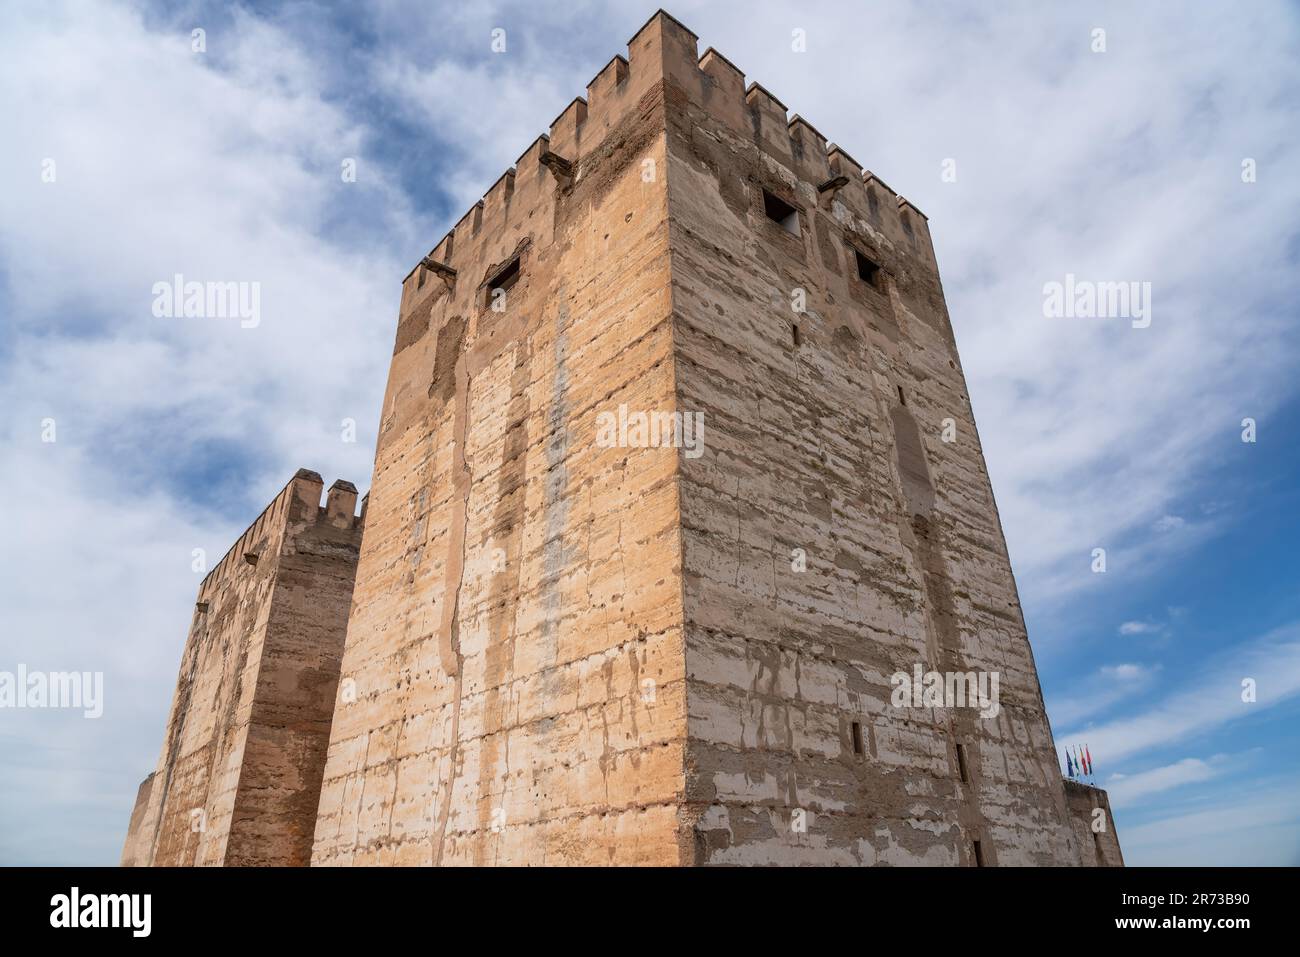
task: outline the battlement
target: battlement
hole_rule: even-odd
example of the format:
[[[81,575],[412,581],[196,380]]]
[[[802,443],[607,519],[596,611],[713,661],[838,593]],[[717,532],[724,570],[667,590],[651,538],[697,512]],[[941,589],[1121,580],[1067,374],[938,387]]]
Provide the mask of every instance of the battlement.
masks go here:
[[[260,557],[269,550],[278,550],[283,531],[288,524],[311,525],[324,521],[337,529],[360,529],[364,523],[364,506],[360,515],[355,515],[358,491],[352,482],[339,479],[331,487],[322,506],[323,480],[319,473],[301,467],[205,576],[199,588],[197,604],[204,607],[211,596],[232,575],[245,566],[256,566]]]
[[[585,96],[576,97],[483,196],[403,279],[404,295],[423,286],[431,276],[452,284],[462,280],[456,264],[469,257],[468,246],[485,230],[498,231],[510,220],[513,197],[539,188],[566,189],[583,176],[608,133],[640,106],[643,97],[661,83],[681,93],[757,143],[770,156],[806,180],[818,185],[847,211],[875,225],[894,241],[915,244],[921,232],[927,251],[930,243],[927,218],[915,205],[888,187],[878,176],[863,167],[798,114],[787,118],[787,106],[755,80],[746,85],[743,71],[712,46],[697,56],[698,36],[661,8],[629,39],[627,56],[615,55],[588,83]]]

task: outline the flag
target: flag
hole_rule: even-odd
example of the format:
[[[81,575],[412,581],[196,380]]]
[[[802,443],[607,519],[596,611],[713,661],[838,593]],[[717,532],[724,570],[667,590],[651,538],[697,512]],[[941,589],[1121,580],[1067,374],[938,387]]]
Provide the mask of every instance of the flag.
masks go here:
[[[1067,773],[1069,777],[1073,778],[1075,774],[1071,759],[1070,753],[1067,746],[1066,752],[1067,766]]]
[[[1090,753],[1085,743],[1085,753],[1090,776],[1092,773],[1092,761]]]

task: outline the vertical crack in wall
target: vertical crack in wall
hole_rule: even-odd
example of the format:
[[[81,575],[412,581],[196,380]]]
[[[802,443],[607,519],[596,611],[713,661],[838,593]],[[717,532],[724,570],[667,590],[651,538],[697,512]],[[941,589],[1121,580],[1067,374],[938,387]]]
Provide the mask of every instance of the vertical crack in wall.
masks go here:
[[[485,737],[479,767],[478,794],[490,793],[495,780],[500,780],[502,810],[509,785],[509,743],[508,708],[515,664],[516,617],[520,602],[527,455],[529,444],[530,385],[532,372],[531,338],[522,335],[513,342],[513,368],[509,376],[510,389],[492,522],[483,539],[504,552],[504,565],[498,568],[495,554],[488,556],[492,562],[488,593],[489,637],[485,658],[489,672],[498,676],[486,682],[483,708]],[[493,828],[496,809],[481,801],[477,824],[480,831]],[[475,865],[487,863],[484,839],[474,843]],[[495,852],[504,838],[505,826],[499,827]],[[495,735],[489,732],[494,715],[498,718]],[[503,764],[498,776],[497,763]]]
[[[894,452],[909,521],[903,536],[921,576],[926,595],[927,637],[927,668],[947,674],[966,671],[957,628],[957,617],[951,580],[931,518],[935,493],[916,419],[905,405],[897,404],[890,409],[896,437]],[[975,745],[966,751],[966,780],[958,784],[963,798],[958,811],[960,834],[972,840],[981,839],[984,824],[979,801],[980,763],[979,737],[972,706],[943,708],[944,722],[953,750],[949,757],[954,767],[960,766],[955,749],[968,741]],[[997,865],[996,850],[991,841],[983,839],[981,847],[987,865]],[[969,858],[974,851],[961,845],[957,849],[960,857]]]
[[[451,587],[444,603],[438,648],[444,670],[455,677],[453,692],[447,782],[440,811],[439,832],[434,847],[433,865],[441,865],[458,767],[460,738],[459,728],[463,686],[463,662],[459,641],[459,603],[464,574],[465,550],[472,480],[472,474],[466,451],[467,424],[471,382],[463,350],[455,364],[455,379],[454,446],[452,472],[454,495],[445,579]]]
[[[546,677],[543,682],[544,694],[550,698],[562,693],[561,680],[554,667],[558,659],[559,621],[562,611],[561,575],[565,567],[564,534],[567,522],[568,506],[565,491],[567,484],[569,381],[567,365],[567,295],[562,282],[556,291],[560,304],[557,314],[553,353],[554,365],[547,421],[546,461],[547,475],[543,500],[544,522],[543,566],[541,588],[541,604],[543,612],[539,666]]]

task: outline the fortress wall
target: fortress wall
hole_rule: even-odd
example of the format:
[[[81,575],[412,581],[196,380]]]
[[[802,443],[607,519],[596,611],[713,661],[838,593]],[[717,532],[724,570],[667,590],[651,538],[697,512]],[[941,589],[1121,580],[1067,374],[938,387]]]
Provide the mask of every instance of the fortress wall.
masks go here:
[[[206,577],[200,587],[158,765],[142,812],[137,808],[124,851],[138,865],[164,866],[305,863],[314,819],[319,770],[330,718],[339,657],[361,527],[346,507],[348,482],[336,484],[326,508],[319,505],[323,483],[318,474],[301,469]]]
[[[120,863],[122,867],[146,866],[151,841],[144,834],[143,822],[148,811],[153,782],[155,775],[151,772],[140,784],[132,811]]]
[[[785,105],[712,48],[695,63],[693,38],[678,48],[684,59],[668,86],[669,219],[679,405],[705,415],[707,454],[681,462],[689,723],[688,802],[699,863],[1038,864],[1072,862],[1074,853],[1046,714],[923,215],[799,116],[787,121]],[[987,720],[968,708],[895,708],[889,676],[920,663],[926,670],[999,672],[1001,711]],[[799,225],[793,233],[768,217],[764,192],[797,210]],[[858,277],[857,252],[879,267],[872,283]],[[955,427],[955,442],[941,441],[945,418]]]
[[[405,281],[342,674],[356,683],[358,699],[336,709],[312,857],[315,864],[675,864],[683,858],[678,807],[683,785],[685,732],[676,459],[673,449],[602,447],[596,441],[597,417],[620,406],[671,411],[674,404],[662,83],[665,37],[656,18],[633,38],[626,60],[616,57],[466,215]],[[517,279],[500,280],[517,259]]]
[[[1110,807],[1107,792],[1066,778],[1063,782],[1072,827],[1079,850],[1079,864],[1086,867],[1099,866],[1124,866],[1122,853],[1118,839],[1118,833]]]

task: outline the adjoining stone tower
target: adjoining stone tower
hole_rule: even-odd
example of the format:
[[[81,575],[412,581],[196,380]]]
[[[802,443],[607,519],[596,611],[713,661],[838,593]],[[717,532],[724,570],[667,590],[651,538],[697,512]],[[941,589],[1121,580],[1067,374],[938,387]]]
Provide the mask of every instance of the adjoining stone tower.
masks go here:
[[[1079,863],[1083,866],[1124,867],[1123,858],[1107,792],[1079,781],[1065,779],[1064,784],[1066,798],[1079,855]]]
[[[946,309],[925,216],[735,68],[662,11],[607,66],[405,280],[342,671],[356,695],[336,707],[311,860],[317,864],[1044,864],[1080,862],[1047,718]],[[924,672],[1001,676],[996,716],[965,707],[896,705],[892,676]]]
[[[358,491],[349,481],[335,481],[321,507],[323,481],[316,472],[300,470],[201,583],[157,770],[141,784],[123,851],[123,866],[232,865],[304,865],[308,863],[363,521],[354,516]]]

